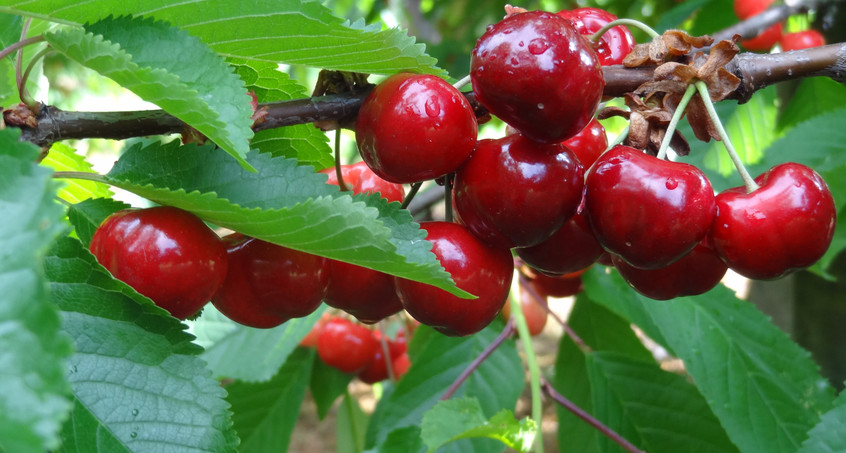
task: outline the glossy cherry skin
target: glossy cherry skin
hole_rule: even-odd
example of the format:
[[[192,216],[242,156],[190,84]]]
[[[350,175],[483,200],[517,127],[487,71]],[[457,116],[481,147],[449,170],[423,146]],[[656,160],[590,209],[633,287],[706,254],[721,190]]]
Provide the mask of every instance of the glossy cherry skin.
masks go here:
[[[619,256],[631,265],[644,269],[654,269],[667,266],[687,253],[707,234],[714,219],[716,208],[713,190],[704,173],[694,166],[685,163],[662,160],[627,146],[618,145],[600,157],[588,173],[586,181],[585,208],[591,227],[597,239],[606,250]]]
[[[636,43],[633,36],[626,26],[620,25],[612,28],[605,32],[594,47],[602,66],[622,64],[623,60],[632,50]],[[580,34],[589,36],[594,34],[607,24],[619,18],[603,9],[586,7],[559,11],[558,15],[571,21],[574,27]]]
[[[334,318],[326,324],[318,337],[317,348],[318,355],[326,364],[346,373],[353,374],[358,373],[365,368],[380,346],[370,329],[342,318]]]
[[[533,141],[518,133],[494,140],[481,140],[468,160],[456,171],[453,197],[456,210],[461,220],[473,234],[491,245],[507,248],[534,245],[546,239],[574,215],[580,203],[584,184],[584,173],[581,165],[571,151],[559,143],[543,144]]]
[[[307,316],[317,309],[325,295],[328,278],[325,258],[291,249],[235,233],[224,238],[227,248],[229,268],[225,281],[211,301],[219,311],[230,319],[244,325],[257,328],[272,328],[294,318]]]
[[[585,169],[589,169],[598,158],[608,147],[608,142],[605,128],[602,125],[595,117],[584,129],[574,136],[562,143],[575,154]]]
[[[405,73],[390,76],[373,89],[361,106],[356,123],[356,140],[363,160],[380,178],[397,183],[412,183],[437,178],[453,171],[469,156],[475,146],[478,126],[472,107],[463,95],[449,83],[435,76]]]
[[[382,381],[389,378],[389,374],[384,355],[384,351],[380,342],[373,355],[368,363],[358,374],[358,378],[363,382],[371,384]],[[391,363],[401,355],[406,353],[406,349],[392,344],[392,340],[388,340],[388,347]],[[378,342],[379,336],[380,335],[374,335]],[[377,334],[378,332],[373,333]]]
[[[533,140],[546,143],[556,143],[571,137],[580,131],[590,122],[600,102],[605,84],[601,67],[595,51],[567,20],[555,14],[538,11],[530,11],[511,16],[492,26],[479,38],[471,56],[471,68],[470,75],[476,99],[492,113]]]
[[[635,268],[612,254],[612,261],[621,275],[631,287],[643,295],[656,300],[668,300],[676,297],[697,295],[707,292],[718,284],[724,276],[728,268],[708,242],[703,240],[687,254],[667,267],[649,270]]]
[[[402,202],[404,198],[405,192],[402,185],[384,180],[373,172],[363,161],[353,164],[341,166],[341,171],[345,184],[354,194],[365,193],[378,193],[391,202]],[[328,176],[327,184],[338,185],[337,173],[335,167],[331,167],[320,171]]]
[[[775,44],[779,42],[782,37],[783,31],[783,26],[781,23],[777,23],[763,31],[754,38],[741,41],[741,45],[746,49],[752,51],[769,51]]]
[[[797,50],[821,46],[825,44],[825,38],[821,33],[812,29],[803,31],[784,34],[781,38],[780,43],[783,51]]]
[[[94,233],[89,249],[97,260],[117,278],[147,297],[179,319],[185,319],[193,315],[207,303],[223,282],[227,271],[227,263],[225,247],[219,237],[198,218],[189,212],[173,207],[162,206],[145,209],[129,209],[116,212],[105,219]]]
[[[534,246],[515,249],[516,253],[528,266],[537,271],[550,275],[562,275],[578,271],[590,266],[604,253],[604,247],[597,241],[584,213],[582,204],[576,214],[567,221],[549,238]]]
[[[396,279],[398,293],[406,311],[419,322],[430,326],[448,336],[466,336],[480,331],[490,323],[501,309],[508,295],[513,271],[512,255],[508,249],[491,247],[482,242],[461,225],[438,221],[421,223],[421,227],[428,232],[427,240],[433,243],[432,251],[459,288],[479,297],[475,299],[462,299],[432,286],[400,278]]]
[[[763,12],[775,1],[773,0],[735,0],[733,4],[735,14],[739,19],[744,20]]]
[[[831,243],[836,221],[835,205],[830,191],[822,177],[806,166],[795,163],[785,163],[776,166],[754,179],[761,187],[749,194],[743,186],[727,190],[717,195],[717,215],[711,231],[711,239],[717,252],[731,269],[748,278],[765,280],[778,278],[813,264],[823,256]]]
[[[579,293],[583,290],[583,286],[581,278],[581,272],[576,273],[559,276],[550,276],[542,274],[538,274],[532,278],[530,285],[541,295],[545,297],[555,297],[560,298],[573,296]]]

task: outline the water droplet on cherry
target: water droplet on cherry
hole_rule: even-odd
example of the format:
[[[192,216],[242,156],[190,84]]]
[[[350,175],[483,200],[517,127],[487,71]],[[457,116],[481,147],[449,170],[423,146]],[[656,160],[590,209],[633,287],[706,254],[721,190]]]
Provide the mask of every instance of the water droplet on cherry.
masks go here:
[[[436,96],[432,96],[427,100],[425,104],[425,108],[427,115],[431,117],[435,117],[439,116],[441,112],[441,108],[439,100]]]
[[[515,57],[513,57],[510,59],[510,63],[515,66],[519,65],[519,59]]]
[[[549,42],[544,39],[540,38],[534,38],[529,44],[528,48],[529,52],[535,55],[539,55],[545,52],[550,46]]]
[[[538,102],[537,107],[539,110],[543,110],[544,109],[544,105],[543,103],[539,103]]]
[[[524,41],[519,41],[518,44],[519,47],[524,47],[525,45]]]
[[[673,190],[677,188],[678,186],[678,181],[673,178],[668,178],[665,183],[665,187],[669,190]]]

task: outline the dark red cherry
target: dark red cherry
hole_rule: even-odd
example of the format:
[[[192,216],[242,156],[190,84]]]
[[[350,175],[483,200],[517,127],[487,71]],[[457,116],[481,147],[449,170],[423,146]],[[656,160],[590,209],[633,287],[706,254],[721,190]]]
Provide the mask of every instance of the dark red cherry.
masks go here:
[[[583,285],[581,277],[583,271],[570,274],[566,274],[561,276],[550,276],[542,274],[535,275],[529,283],[540,295],[547,297],[555,297],[560,298],[572,296],[580,293],[583,289]]]
[[[533,140],[548,143],[559,142],[575,135],[590,122],[600,102],[605,84],[601,67],[595,51],[567,20],[555,14],[539,11],[530,11],[512,15],[491,27],[479,38],[471,56],[471,80],[476,99],[492,113]]]
[[[780,44],[783,51],[797,50],[821,46],[825,44],[825,38],[821,33],[812,29],[808,30],[785,34],[781,37]]]
[[[584,129],[574,136],[562,143],[574,153],[582,164],[585,170],[589,169],[592,165],[608,147],[608,142],[605,129],[599,121],[594,118]]]
[[[163,206],[144,209],[129,209],[116,212],[105,219],[94,233],[89,249],[97,260],[117,278],[147,297],[179,319],[185,319],[193,315],[205,305],[222,284],[227,271],[227,263],[225,247],[218,236],[193,214],[174,207]]]
[[[626,26],[618,25],[605,32],[594,47],[598,56],[601,65],[605,66],[622,64],[623,60],[632,50],[636,43],[633,36]],[[618,17],[604,10],[597,8],[586,7],[559,11],[558,15],[571,21],[574,27],[580,34],[588,36],[593,35],[610,22],[618,19]]]
[[[461,225],[444,222],[425,222],[420,226],[428,232],[427,240],[433,243],[432,251],[459,288],[479,297],[475,299],[462,299],[430,285],[399,278],[396,281],[398,293],[407,312],[418,321],[450,336],[466,336],[480,331],[492,321],[503,306],[509,291],[513,270],[512,256],[508,249],[491,247],[483,243]]]
[[[317,350],[319,356],[326,364],[346,373],[356,374],[365,368],[380,346],[370,329],[342,318],[334,318],[323,327],[318,337]]]
[[[676,297],[697,295],[707,292],[718,284],[722,279],[727,271],[727,267],[707,241],[703,240],[687,254],[668,266],[663,268],[648,270],[635,268],[612,254],[612,260],[615,266],[627,283],[638,292],[650,298],[658,300],[668,300]]]
[[[290,319],[309,315],[319,306],[325,294],[328,281],[325,258],[298,251],[235,233],[224,238],[227,248],[229,268],[225,281],[212,300],[215,307],[231,320],[250,327],[269,328],[279,325]]]
[[[530,140],[521,134],[513,134],[497,140],[480,140],[472,156],[455,172],[454,201],[456,210],[461,220],[473,234],[492,245],[505,248],[534,245],[546,239],[574,214],[581,200],[584,183],[583,169],[574,154],[560,143],[543,144]]]
[[[367,166],[365,162],[361,161],[354,164],[341,166],[342,177],[349,191],[350,189],[354,194],[365,193],[379,193],[389,201],[393,201],[402,202],[405,194],[403,186],[400,184],[390,182],[383,179],[377,175]],[[337,175],[335,167],[320,170],[320,172],[328,175],[327,184],[338,185]]]
[[[476,143],[477,125],[475,114],[465,97],[456,89],[444,80],[432,75],[401,73],[389,77],[377,86],[364,101],[358,115],[356,125],[356,139],[363,160],[380,178],[397,183],[411,183],[437,178],[453,171],[470,155]]]
[[[754,279],[774,279],[812,265],[822,257],[831,243],[836,221],[836,209],[830,190],[821,176],[806,166],[795,163],[784,163],[774,167],[755,179],[761,188],[750,193],[743,187],[729,189],[716,196],[717,215],[710,233],[715,249],[731,269],[746,277]]]
[[[389,374],[384,354],[384,350],[380,342],[367,365],[358,374],[358,378],[363,382],[371,384],[385,380],[389,378]],[[394,345],[392,340],[388,340],[389,360],[392,362],[406,352],[405,345]],[[374,335],[378,343],[380,336],[377,331],[373,331]]]
[[[644,269],[654,269],[667,266],[691,250],[708,232],[714,219],[716,209],[713,189],[703,172],[694,166],[685,163],[662,160],[627,146],[618,145],[600,157],[589,171],[586,181],[585,212],[596,237],[606,250],[619,256],[631,265]]]

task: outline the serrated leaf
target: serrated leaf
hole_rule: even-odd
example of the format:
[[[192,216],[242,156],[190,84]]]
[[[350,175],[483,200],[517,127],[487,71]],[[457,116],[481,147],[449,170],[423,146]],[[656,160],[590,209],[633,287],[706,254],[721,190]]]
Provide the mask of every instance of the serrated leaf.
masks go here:
[[[323,305],[308,317],[292,319],[272,329],[258,329],[241,325],[230,320],[216,310],[212,305],[208,305],[200,318],[195,321],[192,330],[197,337],[197,343],[206,348],[201,357],[206,361],[214,376],[232,378],[248,382],[257,382],[266,381],[276,374],[279,369],[295,350],[300,340],[304,337],[326,309]]]
[[[236,382],[226,387],[228,394],[227,400],[232,404],[234,426],[241,439],[238,451],[242,453],[277,451],[287,451],[291,435],[299,417],[300,407],[305,396],[312,364],[315,359],[315,351],[301,348],[294,352],[271,380],[261,383],[248,383]]]
[[[367,415],[363,411],[356,400],[349,393],[345,393],[337,413],[337,431],[338,453],[360,453],[363,451],[366,431],[369,420]]]
[[[0,450],[19,452],[38,452],[58,447],[60,427],[71,408],[67,381],[64,376],[71,347],[68,337],[60,332],[60,320],[56,309],[49,301],[46,279],[42,270],[42,262],[51,242],[63,230],[62,209],[54,200],[58,187],[51,177],[52,171],[34,163],[40,151],[31,144],[19,142],[20,129],[2,129],[0,133],[0,209],[5,218],[0,227],[0,289],[4,295],[0,304],[0,380],[3,384],[0,388]]]
[[[46,157],[40,163],[57,171],[93,172],[91,164],[82,156],[76,153],[75,149],[61,143],[54,143]],[[111,198],[113,194],[107,185],[87,180],[74,179],[65,181],[65,185],[59,190],[58,196],[70,203],[77,203],[90,198]]]
[[[315,173],[311,167],[301,166],[293,159],[272,158],[268,155],[251,152],[246,159],[258,171],[254,173],[242,170],[216,147],[153,143],[146,146],[136,145],[127,150],[106,177],[110,183],[159,203],[178,207],[193,212],[209,222],[270,242],[298,250],[348,262],[401,277],[434,285],[460,297],[469,297],[468,293],[457,288],[430,250],[432,245],[424,240],[425,234],[413,220],[407,210],[400,209],[399,203],[389,203],[377,194],[351,196],[340,193],[337,186],[326,184],[326,176]]]
[[[171,23],[182,28],[206,42],[213,50],[223,55],[281,63],[309,65],[313,67],[357,72],[385,74],[403,71],[442,73],[435,65],[437,60],[425,54],[425,47],[402,29],[381,30],[379,26],[365,28],[362,22],[350,23],[332,15],[331,10],[316,1],[284,0],[269,2],[234,2],[223,0],[202,0],[189,3],[173,0],[163,0],[145,3],[143,12],[136,3],[108,0],[92,3],[82,2],[68,3],[62,0],[8,1],[0,11],[57,19],[79,23],[92,22],[110,15],[146,14]]]
[[[821,413],[828,409],[833,398],[832,389],[820,375],[808,352],[802,349],[751,304],[737,299],[731,291],[721,286],[700,296],[679,298],[668,301],[656,301],[641,296],[630,290],[617,273],[607,274],[598,270],[592,270],[583,275],[586,290],[592,299],[642,327],[644,332],[685,362],[686,369],[733,442],[743,452],[795,452],[806,438],[808,430],[818,422]]]
[[[455,379],[495,338],[503,327],[502,322],[496,321],[479,333],[468,337],[456,338],[441,335],[424,326],[418,327],[408,349],[419,348],[406,375],[399,381],[391,394],[381,399],[372,417],[368,428],[366,448],[374,448],[385,443],[388,435],[396,429],[420,424],[424,413],[437,403],[440,397]],[[473,396],[480,400],[484,416],[491,417],[504,408],[513,408],[524,386],[524,375],[522,365],[513,341],[508,340],[493,352],[455,393],[454,397]],[[482,452],[489,453],[502,450],[502,444],[488,439],[467,439],[444,445],[442,452]],[[421,346],[411,347],[420,340],[426,342]]]
[[[318,169],[334,166],[333,152],[328,145],[328,138],[324,132],[309,124],[302,124],[258,131],[250,143],[253,148],[276,157],[285,157],[296,158],[302,165],[310,165]],[[304,88],[278,69],[276,64],[256,61],[230,60],[236,72],[247,85],[247,89],[253,91],[259,103],[284,101],[308,97],[309,93]]]
[[[88,432],[75,432],[73,438],[89,442],[105,429],[130,450],[167,451],[235,451],[238,440],[231,426],[229,406],[224,399],[225,392],[197,356],[202,350],[190,341],[194,338],[184,332],[180,322],[123,283],[113,278],[77,240],[64,238],[56,243],[44,266],[51,285],[51,299],[61,309],[63,329],[73,338],[77,351],[71,358],[68,377],[74,397],[88,414],[81,423],[76,418],[67,422],[75,429],[88,428]],[[66,450],[72,451],[80,446],[65,445]]]
[[[68,420],[64,425],[62,432],[62,445],[58,452],[63,453],[130,453],[129,448],[109,430],[108,426],[100,422],[78,399],[74,399],[73,409]]]
[[[340,396],[345,394],[348,386],[354,377],[352,374],[345,373],[337,369],[326,364],[321,360],[315,360],[310,382],[310,389],[312,396],[317,408],[318,419],[323,420],[335,402]]]
[[[45,37],[52,47],[74,60],[110,78],[147,101],[155,104],[199,131],[234,157],[248,170],[250,166],[242,159],[249,150],[249,140],[253,137],[250,101],[243,83],[233,72],[230,66],[198,39],[179,29],[162,22],[145,19],[120,17],[105,19],[81,28],[65,28],[46,33]]]
[[[616,352],[606,351],[587,354],[587,369],[591,384],[595,415],[628,440],[646,451],[655,452],[703,452],[726,453],[739,451],[728,439],[725,432],[701,395],[683,376],[662,370],[654,361],[637,360]],[[613,444],[609,438],[600,438],[606,452]]]
[[[77,236],[85,247],[89,245],[94,233],[103,220],[111,214],[120,210],[131,207],[128,204],[108,198],[90,198],[69,207],[67,214],[69,220],[74,227]]]
[[[846,420],[846,392],[842,392],[834,401],[832,410],[823,415],[820,422],[809,433],[809,437],[803,444],[798,453],[842,453],[846,452]]]
[[[421,426],[421,437],[428,447],[430,453],[446,444],[457,440],[478,437],[486,437],[498,440],[510,448],[522,452],[528,452],[532,447],[538,428],[537,424],[528,418],[518,421],[511,411],[505,409],[499,412],[488,420],[483,414],[478,398],[466,397],[464,398],[455,398],[437,403],[433,408],[424,414]]]

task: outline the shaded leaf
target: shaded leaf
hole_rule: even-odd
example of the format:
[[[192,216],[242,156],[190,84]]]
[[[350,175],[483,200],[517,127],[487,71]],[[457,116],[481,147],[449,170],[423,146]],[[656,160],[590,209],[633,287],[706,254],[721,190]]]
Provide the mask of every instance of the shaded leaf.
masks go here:
[[[113,213],[130,207],[128,204],[108,198],[90,198],[73,205],[68,209],[67,215],[69,220],[74,227],[78,238],[86,247],[90,245],[90,242],[96,230],[105,218]]]
[[[486,437],[498,440],[510,448],[523,452],[529,451],[532,447],[538,428],[537,424],[528,418],[518,421],[511,411],[505,409],[499,412],[488,420],[483,414],[479,399],[472,397],[448,399],[438,403],[424,415],[421,425],[421,436],[429,448],[428,452],[433,452],[443,445],[457,440],[478,437]]]
[[[354,377],[352,374],[345,373],[337,369],[326,364],[321,360],[315,360],[309,387],[316,406],[319,419],[324,419],[338,397],[345,394],[348,386]]]
[[[365,438],[368,422],[368,417],[363,411],[359,405],[357,400],[348,393],[345,393],[338,410],[337,426],[338,438],[338,453],[359,453],[363,451]]]

